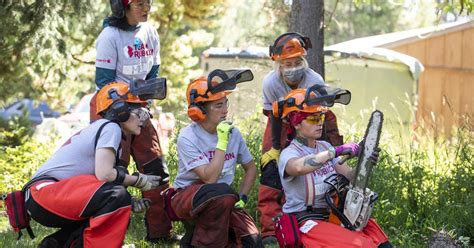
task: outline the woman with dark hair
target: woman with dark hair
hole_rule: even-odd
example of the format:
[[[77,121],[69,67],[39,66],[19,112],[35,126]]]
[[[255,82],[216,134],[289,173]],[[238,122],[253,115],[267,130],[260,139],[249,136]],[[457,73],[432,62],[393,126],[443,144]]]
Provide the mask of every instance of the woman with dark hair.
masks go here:
[[[329,221],[329,207],[324,194],[330,189],[330,185],[324,181],[338,174],[352,181],[355,176],[355,171],[344,162],[337,157],[346,156],[351,159],[359,154],[359,145],[355,143],[348,143],[335,147],[326,141],[318,140],[322,135],[325,118],[328,108],[317,104],[319,93],[310,89],[297,89],[292,91],[280,102],[274,104],[274,115],[287,120],[291,129],[295,133],[295,137],[287,147],[281,153],[278,164],[278,170],[286,200],[282,209],[283,213],[295,216],[298,223],[302,242],[305,247],[382,247],[386,248],[392,247],[383,231],[373,219],[369,219],[361,231],[352,231]],[[378,149],[370,155],[370,162],[375,165],[378,161]]]
[[[134,95],[130,94],[128,85],[122,82],[113,82],[106,86],[97,93],[97,108],[93,110],[102,117],[71,137],[39,168],[25,188],[26,207],[30,216],[42,226],[60,228],[54,233],[45,237],[37,247],[44,248],[75,247],[121,247],[129,224],[131,212],[141,212],[149,207],[149,200],[132,198],[125,187],[130,186],[146,191],[159,187],[161,180],[160,176],[147,175],[140,173],[128,174],[125,168],[117,164],[121,151],[121,137],[128,134],[139,135],[150,115],[145,106],[147,102]]]
[[[151,10],[152,0],[111,0],[112,15],[104,20],[104,28],[97,39],[96,48],[97,52],[96,61],[96,81],[97,89],[101,89],[105,85],[113,81],[118,81],[130,84],[132,80],[147,80],[157,78],[160,64],[160,45],[158,33],[154,27],[147,21]],[[162,151],[157,132],[149,119],[145,124],[140,135],[129,135],[122,139],[123,154],[120,158],[121,164],[127,168],[132,154],[138,169],[141,173],[163,177],[162,185],[156,189],[143,192],[144,197],[149,198],[152,203],[145,216],[145,223],[147,230],[146,239],[151,242],[156,242],[170,240],[175,241],[176,237],[171,235],[171,222],[163,209],[164,203],[163,198],[160,193],[168,187],[168,170],[163,160]],[[91,111],[91,122],[100,118]],[[95,109],[95,96],[91,101],[91,110]]]

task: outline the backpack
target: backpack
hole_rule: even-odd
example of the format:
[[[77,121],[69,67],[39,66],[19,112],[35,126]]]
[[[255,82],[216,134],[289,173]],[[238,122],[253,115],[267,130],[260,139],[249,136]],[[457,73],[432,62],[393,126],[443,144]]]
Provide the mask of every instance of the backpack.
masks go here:
[[[6,208],[6,212],[9,220],[10,225],[14,231],[19,234],[17,239],[18,241],[22,236],[22,230],[26,229],[31,239],[36,238],[31,228],[30,223],[31,218],[27,212],[25,198],[25,191],[33,184],[39,181],[44,180],[48,180],[59,181],[54,178],[45,176],[40,176],[42,177],[35,178],[31,180],[24,186],[22,190],[18,190],[2,195],[2,199],[4,202]]]

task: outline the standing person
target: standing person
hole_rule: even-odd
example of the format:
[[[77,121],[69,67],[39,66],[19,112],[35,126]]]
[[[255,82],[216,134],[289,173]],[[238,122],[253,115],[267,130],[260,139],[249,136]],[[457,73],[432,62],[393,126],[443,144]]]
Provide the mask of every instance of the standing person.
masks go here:
[[[271,114],[272,108],[272,103],[283,99],[291,89],[306,88],[315,85],[324,85],[324,81],[322,77],[309,67],[305,57],[307,49],[312,47],[310,39],[298,33],[284,33],[276,39],[274,43],[270,48],[270,57],[275,63],[274,70],[267,74],[263,81],[263,112],[268,118],[263,140],[262,148],[261,171],[257,208],[260,214],[260,221],[262,228],[262,233],[264,244],[275,243],[274,231],[272,218],[281,213],[281,207],[277,200],[282,193],[280,180],[278,176],[277,166],[277,162],[280,151],[286,143],[287,131],[287,124],[276,118],[273,118]],[[328,113],[329,121],[325,128],[325,132],[324,139],[335,145],[342,144],[342,136],[339,135],[336,118],[332,113]]]
[[[159,37],[155,28],[147,22],[151,7],[152,0],[111,0],[112,16],[107,18],[104,22],[104,28],[98,38],[96,46],[97,53],[96,60],[96,85],[99,90],[109,82],[118,81],[130,84],[132,80],[140,79],[147,80],[157,78],[160,64],[160,48]],[[177,237],[171,234],[171,222],[164,210],[164,200],[160,193],[169,187],[167,183],[169,175],[167,167],[163,158],[162,151],[157,132],[149,119],[139,135],[128,135],[122,141],[123,152],[120,160],[123,166],[127,167],[132,156],[140,172],[149,175],[157,175],[164,179],[159,188],[145,192],[143,192],[143,196],[151,200],[152,204],[145,214],[145,223],[147,232],[146,240],[155,243],[162,241],[176,241]],[[99,118],[92,110],[95,109],[95,96],[91,101],[91,123]]]
[[[122,134],[128,134],[139,135],[149,116],[148,110],[144,106],[146,102],[129,93],[129,88],[127,84],[118,82],[109,84],[101,89],[97,94],[97,113],[103,117],[77,133],[67,141],[40,167],[26,187],[25,199],[28,212],[34,220],[45,226],[61,229],[43,239],[39,247],[49,248],[64,247],[121,247],[125,238],[125,234],[129,223],[131,211],[140,212],[146,209],[149,205],[149,200],[143,199],[132,199],[125,187],[132,186],[144,191],[156,188],[160,185],[161,177],[139,173],[128,175],[125,168],[117,165],[121,150],[120,146]]]
[[[325,199],[325,193],[330,187],[324,180],[336,173],[341,174],[352,181],[356,172],[344,162],[340,165],[338,156],[345,155],[349,158],[357,156],[359,152],[359,146],[354,143],[350,143],[335,147],[325,141],[318,140],[322,134],[327,108],[316,104],[310,104],[311,100],[318,96],[316,92],[309,92],[305,89],[297,89],[290,92],[274,113],[280,118],[286,118],[291,129],[295,131],[295,137],[287,147],[281,153],[278,164],[278,169],[286,199],[283,209],[284,213],[295,215],[299,225],[305,227],[297,230],[306,230],[301,232],[301,237],[304,247],[391,247],[387,236],[374,220],[370,219],[362,231],[352,231],[339,225],[328,222],[329,212],[327,203]],[[378,158],[378,151],[373,151],[371,158],[371,162],[376,165]],[[308,201],[310,192],[314,195],[312,202]],[[307,174],[311,174],[311,179],[306,179]]]
[[[253,159],[239,130],[226,120],[228,109],[228,101],[227,96],[237,83],[253,80],[253,76],[250,70],[240,71],[228,71],[216,70],[211,72],[208,78],[200,77],[188,85],[186,93],[188,105],[188,116],[193,120],[191,124],[181,130],[178,138],[177,145],[179,160],[178,174],[174,182],[174,187],[177,192],[171,200],[171,207],[179,218],[183,219],[187,231],[181,242],[181,247],[224,247],[231,243],[236,243],[238,247],[262,247],[261,240],[258,229],[250,215],[244,210],[248,199],[247,195],[250,191],[256,178],[257,170]],[[233,182],[237,164],[241,164],[245,172],[240,187],[239,193],[235,192],[230,186]]]

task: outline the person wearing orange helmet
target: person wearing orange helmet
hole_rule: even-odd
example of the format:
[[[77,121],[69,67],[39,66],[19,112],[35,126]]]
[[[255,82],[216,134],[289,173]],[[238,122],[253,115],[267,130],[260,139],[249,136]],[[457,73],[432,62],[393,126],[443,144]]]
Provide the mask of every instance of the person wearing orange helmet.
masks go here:
[[[273,115],[278,118],[286,119],[295,135],[290,144],[280,153],[278,164],[278,170],[286,200],[283,206],[283,213],[295,216],[298,223],[301,228],[297,229],[300,233],[302,244],[306,247],[391,247],[386,235],[373,219],[370,219],[366,227],[360,232],[347,229],[337,224],[328,222],[329,215],[328,204],[325,198],[325,194],[330,188],[330,184],[324,182],[330,177],[339,174],[350,180],[354,179],[355,171],[338,157],[345,156],[351,158],[359,155],[359,145],[355,143],[349,143],[334,147],[330,143],[320,140],[323,130],[323,125],[328,108],[324,106],[327,101],[321,101],[322,97],[318,91],[312,91],[312,87],[307,89],[296,89],[289,92],[285,99],[273,104]],[[373,164],[377,163],[379,150],[373,152],[370,158]],[[286,238],[277,235],[281,240]]]
[[[147,102],[130,93],[129,87],[126,83],[114,82],[103,87],[97,94],[97,105],[96,112],[103,117],[94,122],[71,137],[39,168],[25,188],[26,207],[32,218],[44,226],[61,228],[43,239],[39,247],[75,247],[121,247],[123,243],[129,222],[131,211],[140,212],[149,207],[151,201],[147,199],[132,199],[125,186],[135,187],[143,191],[154,190],[162,184],[162,178],[154,175],[147,175],[137,172],[130,176],[124,167],[118,165],[121,151],[121,140],[123,135],[139,135],[143,127],[150,116],[145,106]]]
[[[160,41],[156,28],[148,21],[152,8],[153,0],[110,0],[112,15],[104,19],[104,27],[97,39],[96,46],[96,75],[95,82],[98,90],[113,81],[121,81],[129,84],[136,80],[152,80],[158,77],[161,62],[160,53]],[[165,178],[169,177],[168,169],[164,160],[157,129],[150,119],[144,126],[140,135],[131,135],[122,141],[123,152],[120,161],[126,168],[130,161],[130,156],[134,159],[137,169],[143,173],[156,175]],[[159,243],[163,241],[176,241],[180,238],[171,233],[172,225],[163,208],[163,199],[160,192],[168,188],[168,184],[163,181],[163,185],[157,189],[144,193],[146,197],[152,199],[152,205],[145,213],[146,240],[152,243]],[[90,122],[101,118],[94,112],[95,102],[95,95],[91,101]]]
[[[276,199],[282,195],[280,182],[277,170],[277,162],[280,151],[285,146],[287,125],[279,119],[272,117],[271,113],[272,109],[272,103],[283,99],[291,89],[306,88],[315,85],[324,85],[324,80],[320,75],[308,67],[308,63],[305,58],[308,49],[312,47],[310,39],[298,33],[289,32],[291,33],[285,33],[278,37],[270,48],[270,57],[275,63],[274,70],[267,74],[263,81],[263,112],[268,118],[263,138],[260,182],[257,208],[260,214],[260,222],[262,226],[262,233],[265,245],[277,242],[274,236],[273,223],[272,218],[281,213],[281,208]],[[330,140],[332,144],[342,144],[342,138],[339,134],[335,117],[330,111],[328,114],[329,120],[326,125],[324,134],[322,138],[326,140]]]
[[[179,162],[178,172],[173,186],[176,193],[171,199],[171,207],[177,217],[183,220],[186,228],[186,234],[181,240],[181,247],[226,247],[233,244],[243,247],[262,247],[259,231],[250,215],[245,210],[245,206],[248,200],[247,195],[250,191],[256,178],[257,170],[253,159],[239,130],[226,120],[228,111],[228,102],[227,95],[231,93],[238,83],[253,80],[253,75],[250,70],[214,70],[207,77],[200,77],[189,84],[186,93],[188,108],[188,115],[193,122],[181,130],[178,137],[177,146]],[[241,164],[245,172],[238,193],[230,186],[233,182],[237,164]]]

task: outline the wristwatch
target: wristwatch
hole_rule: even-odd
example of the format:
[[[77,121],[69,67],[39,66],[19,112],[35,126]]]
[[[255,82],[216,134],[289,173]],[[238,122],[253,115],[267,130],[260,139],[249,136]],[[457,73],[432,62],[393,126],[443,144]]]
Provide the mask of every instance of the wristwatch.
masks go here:
[[[332,146],[331,145],[328,149],[328,151],[332,156],[332,158],[335,158],[336,156],[336,152],[334,147]]]
[[[242,194],[239,194],[240,200],[241,200],[246,204],[248,201],[248,196],[244,194],[240,193]]]

